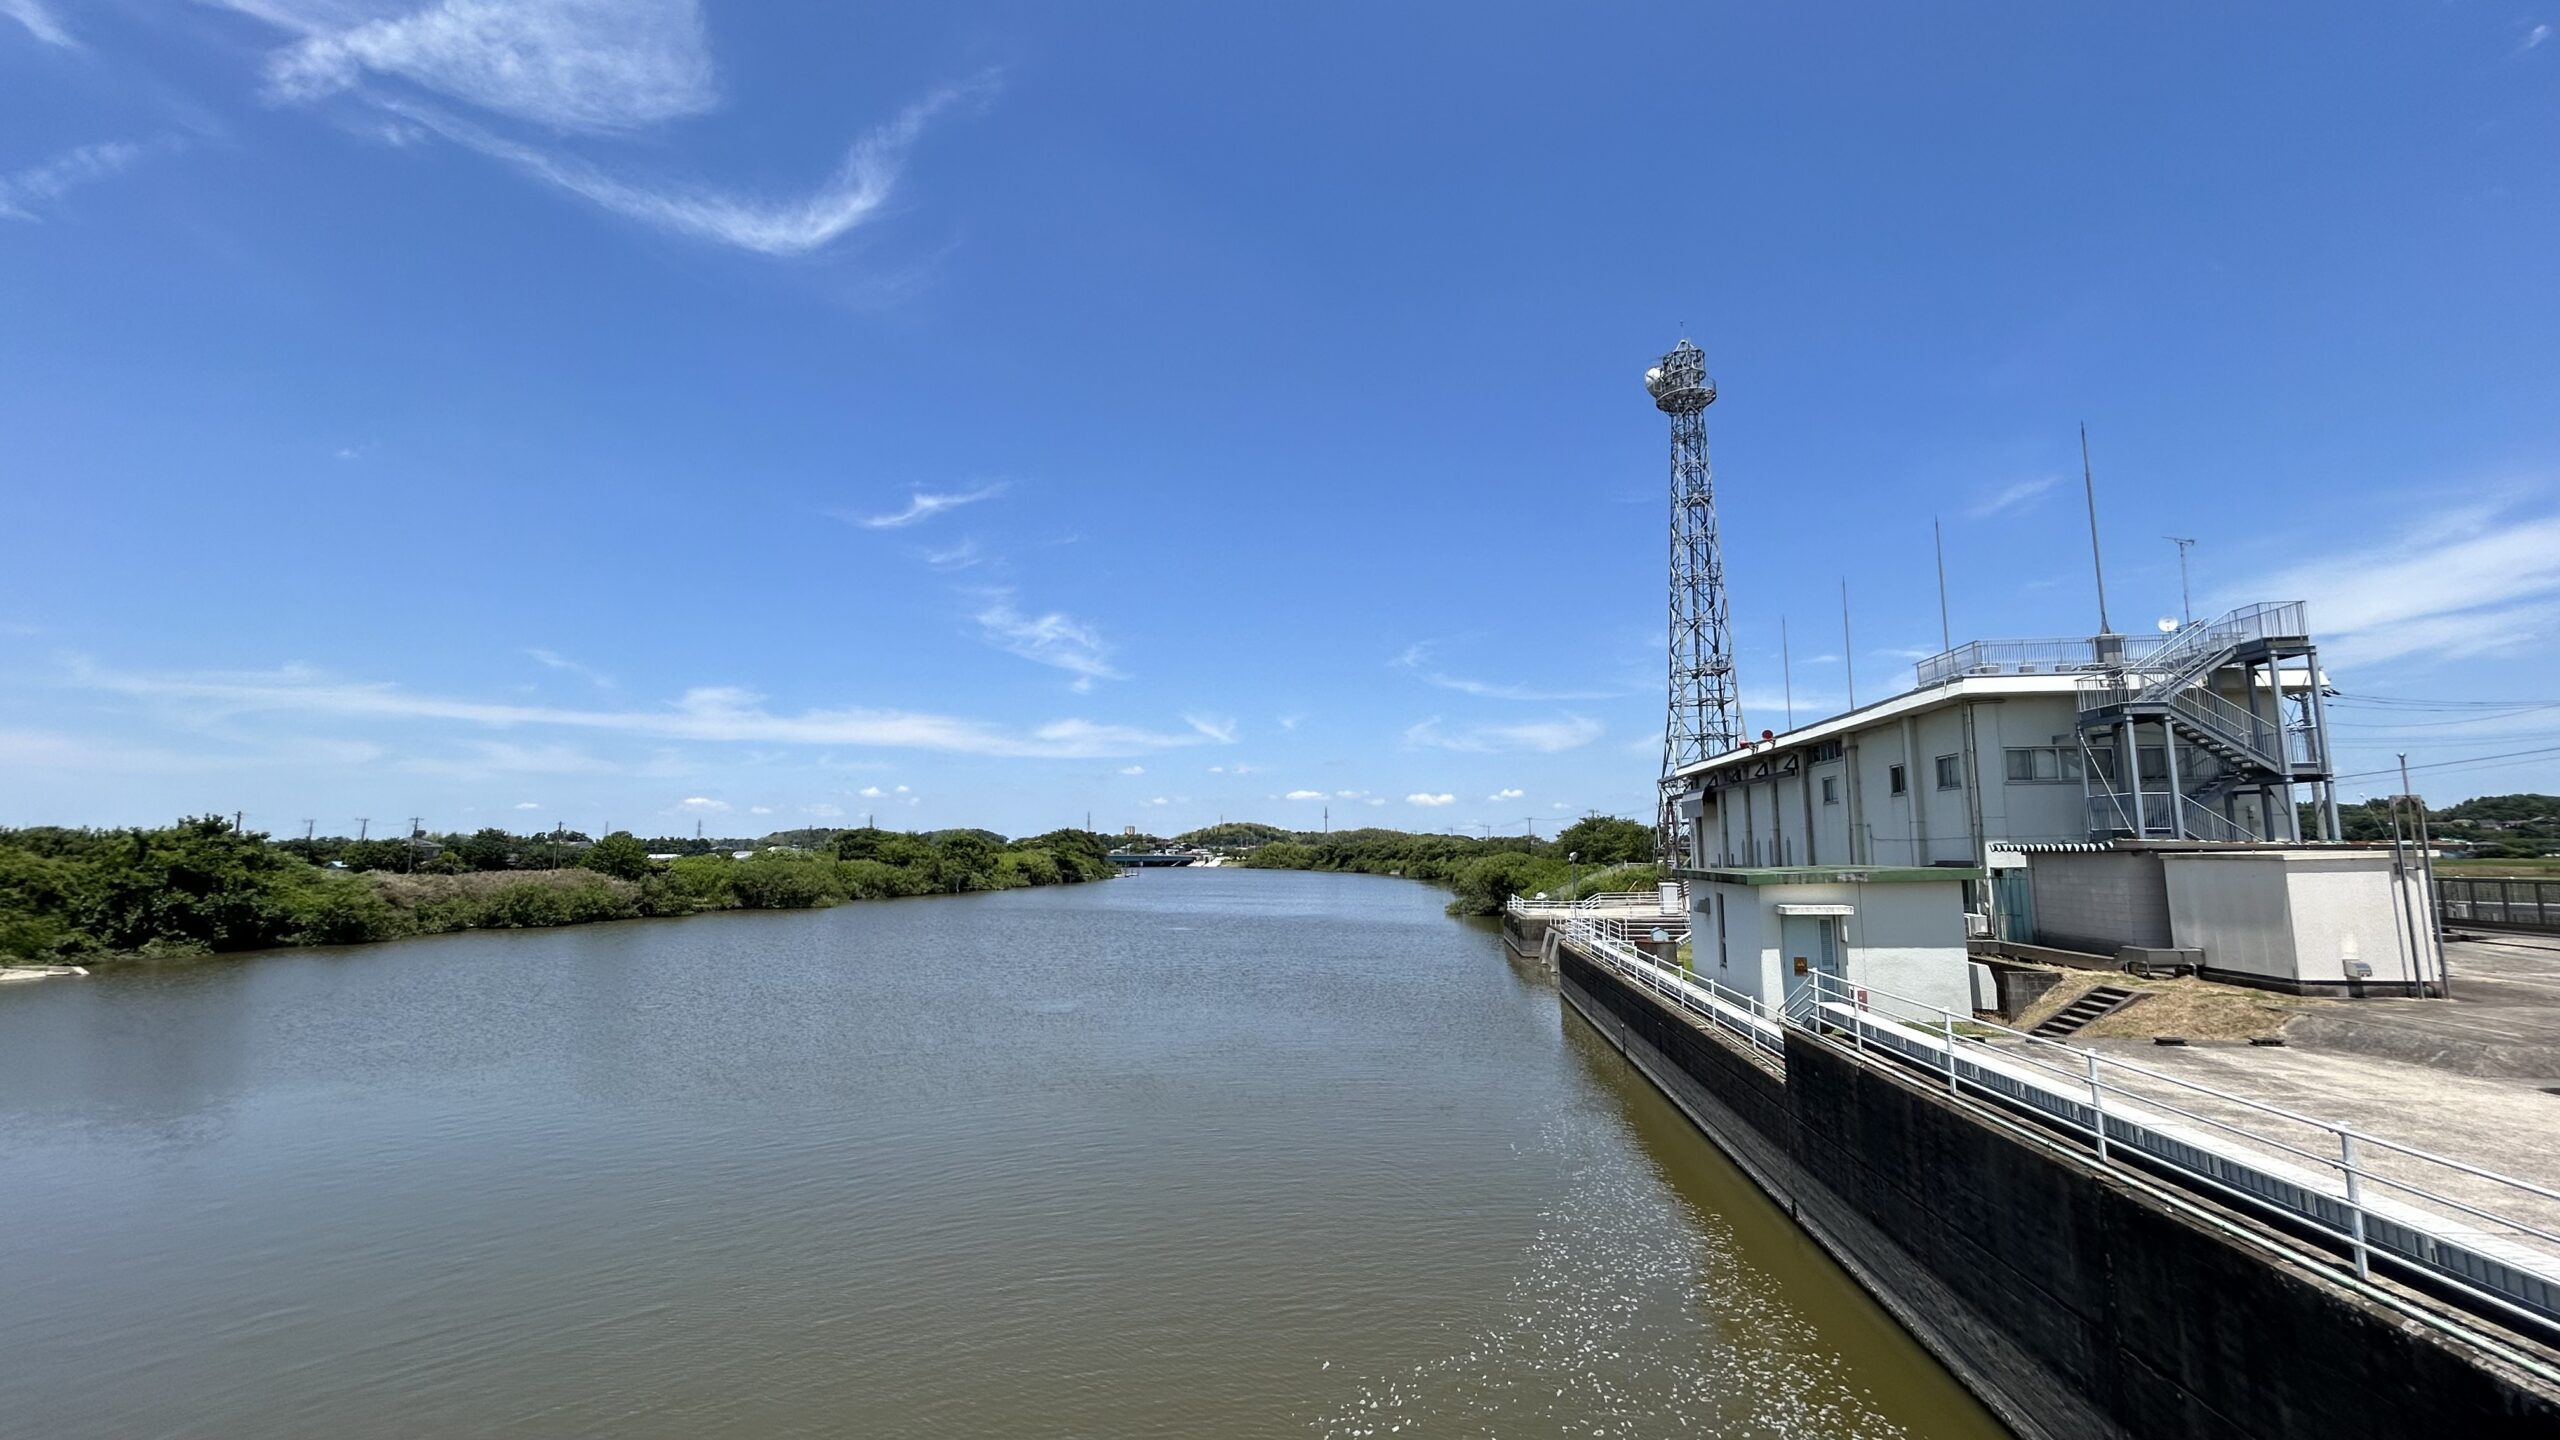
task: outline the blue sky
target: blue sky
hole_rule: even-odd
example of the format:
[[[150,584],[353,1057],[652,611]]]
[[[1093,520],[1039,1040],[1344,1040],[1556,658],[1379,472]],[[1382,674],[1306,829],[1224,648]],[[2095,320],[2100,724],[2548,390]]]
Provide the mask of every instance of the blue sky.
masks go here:
[[[2176,534],[2193,536],[2196,605],[2309,599],[2355,773],[2410,750],[2434,796],[2560,785],[2560,4],[2033,6],[834,6],[579,0],[0,0],[0,822],[138,823],[217,808],[277,831],[398,823],[753,833],[800,823],[1179,829],[1224,818],[1463,829],[1648,810],[1660,743],[1665,434],[1638,376],[1683,333],[1704,345],[1724,396],[1710,413],[1749,726],[1783,721],[1782,616],[1799,720],[1846,699],[1837,585],[1851,581],[1858,695],[1888,694],[1939,641],[1929,524],[1944,523],[1956,638],[2092,630],[2075,425],[2090,424],[2118,626],[2177,612]]]

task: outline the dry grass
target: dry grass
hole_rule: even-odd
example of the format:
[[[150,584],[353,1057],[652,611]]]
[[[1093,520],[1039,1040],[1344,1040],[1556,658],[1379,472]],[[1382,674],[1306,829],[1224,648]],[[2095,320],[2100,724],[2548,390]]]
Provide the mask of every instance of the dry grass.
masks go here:
[[[2169,1035],[2198,1039],[2238,1040],[2277,1034],[2294,1014],[2338,1002],[2289,996],[2191,978],[2146,978],[2127,974],[2072,971],[2013,1026],[2029,1031],[2096,986],[2104,984],[2142,991],[2142,998],[2076,1033],[2093,1038],[2146,1038]]]

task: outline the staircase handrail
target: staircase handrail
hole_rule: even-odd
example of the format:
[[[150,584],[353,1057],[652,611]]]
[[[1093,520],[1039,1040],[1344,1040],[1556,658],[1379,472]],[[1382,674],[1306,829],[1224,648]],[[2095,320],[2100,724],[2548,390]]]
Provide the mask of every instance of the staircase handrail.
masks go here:
[[[2145,698],[2159,698],[2185,686],[2216,667],[2242,643],[2272,636],[2307,634],[2306,605],[2300,601],[2265,602],[2239,607],[2203,624],[2183,628],[2144,658],[2136,672],[2147,676]]]

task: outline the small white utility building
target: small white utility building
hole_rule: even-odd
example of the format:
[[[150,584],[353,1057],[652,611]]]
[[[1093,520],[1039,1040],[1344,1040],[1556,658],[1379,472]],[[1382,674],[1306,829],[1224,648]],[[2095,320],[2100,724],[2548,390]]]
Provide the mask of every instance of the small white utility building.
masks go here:
[[[1966,961],[1964,887],[1980,873],[1962,867],[1833,867],[1694,868],[1680,872],[1689,883],[1693,973],[1777,1009],[1795,1005],[1820,975],[1871,992],[1871,1004],[1923,1018],[1933,1014],[1928,1006],[1963,1015],[1972,1009]]]

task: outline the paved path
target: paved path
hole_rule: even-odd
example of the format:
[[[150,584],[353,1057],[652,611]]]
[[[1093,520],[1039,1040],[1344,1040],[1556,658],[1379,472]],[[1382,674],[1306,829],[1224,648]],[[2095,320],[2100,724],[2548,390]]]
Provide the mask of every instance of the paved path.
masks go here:
[[[2450,1000],[2385,999],[2321,1006],[2294,1019],[2284,1032],[2295,1046],[2311,1050],[2344,1051],[2419,1064],[2463,1074],[2535,1080],[2560,1085],[2560,936],[2489,934],[2476,939],[2448,943],[2446,949],[2453,994]]]
[[[2560,1192],[2560,1097],[2527,1082],[2458,1075],[2430,1067],[2361,1055],[2217,1042],[2167,1048],[2126,1040],[2089,1041],[2101,1054],[2319,1121],[2343,1124],[2361,1134],[2413,1147]],[[2283,1144],[2327,1158],[2337,1154],[2334,1134],[2167,1083],[2141,1079],[2110,1067],[2109,1080],[2139,1101],[2169,1104],[2249,1131],[2256,1148],[2330,1175],[2336,1172],[2275,1148]],[[2560,1202],[2368,1144],[2358,1162],[2375,1173],[2560,1234]],[[2512,1237],[2560,1256],[2560,1239]],[[2427,1209],[2447,1208],[2420,1196],[2397,1192],[2394,1197]]]

